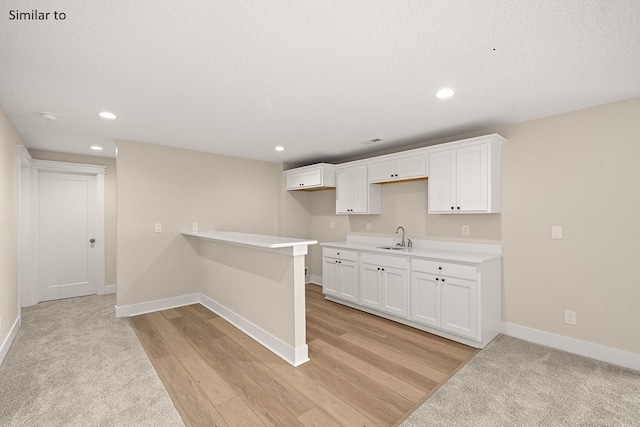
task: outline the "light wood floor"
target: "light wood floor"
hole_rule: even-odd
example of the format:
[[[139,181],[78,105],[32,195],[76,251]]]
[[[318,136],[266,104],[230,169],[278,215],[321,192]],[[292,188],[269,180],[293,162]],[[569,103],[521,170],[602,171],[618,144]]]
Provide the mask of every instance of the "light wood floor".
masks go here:
[[[133,317],[131,323],[186,426],[214,425],[230,426],[389,426],[398,424],[475,354],[478,350],[412,328],[324,300],[319,286],[307,284],[307,337],[310,361],[295,369],[225,321],[199,304]]]

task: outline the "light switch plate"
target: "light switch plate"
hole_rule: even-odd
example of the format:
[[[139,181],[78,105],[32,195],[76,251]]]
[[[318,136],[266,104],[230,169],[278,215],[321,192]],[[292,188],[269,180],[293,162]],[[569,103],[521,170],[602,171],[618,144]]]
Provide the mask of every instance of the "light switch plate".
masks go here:
[[[562,230],[562,226],[552,226],[551,229],[551,238],[554,239],[562,239],[563,237]]]
[[[199,223],[196,222],[192,223],[192,231],[194,231],[194,232],[198,231],[198,224]]]
[[[155,232],[157,233],[161,233],[162,231],[162,224],[160,223],[156,223],[155,226]]]
[[[470,226],[467,224],[463,224],[462,227],[462,235],[469,235],[470,233]]]

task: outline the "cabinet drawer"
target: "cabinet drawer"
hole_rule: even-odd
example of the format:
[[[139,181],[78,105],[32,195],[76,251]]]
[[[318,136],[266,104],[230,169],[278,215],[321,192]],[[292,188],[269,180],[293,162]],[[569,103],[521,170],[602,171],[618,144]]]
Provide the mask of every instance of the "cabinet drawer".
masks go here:
[[[358,262],[358,252],[354,251],[340,249],[332,248],[323,248],[323,256],[326,257],[336,258],[337,259],[353,261]]]
[[[401,257],[388,256],[370,253],[361,253],[361,262],[376,265],[389,267],[393,267],[401,269],[408,269],[408,262],[407,258]]]
[[[418,259],[413,259],[411,265],[413,271],[428,273],[436,275],[440,274],[445,276],[454,277],[470,280],[477,280],[477,269],[475,266],[430,260]]]

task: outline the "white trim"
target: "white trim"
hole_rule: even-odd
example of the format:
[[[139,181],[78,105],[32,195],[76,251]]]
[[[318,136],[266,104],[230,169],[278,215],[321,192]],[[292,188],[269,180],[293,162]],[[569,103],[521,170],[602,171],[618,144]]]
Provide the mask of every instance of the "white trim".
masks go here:
[[[9,333],[0,347],[0,365],[1,365],[11,346],[17,334],[21,324],[21,317],[20,314],[15,321],[9,332]]]
[[[315,285],[322,286],[323,284],[323,276],[311,275],[308,277],[307,283],[313,284]]]
[[[122,306],[115,305],[116,318],[129,317],[169,309],[194,304],[200,302],[200,294],[197,293],[163,299],[140,303]]]
[[[309,361],[308,354],[308,347],[306,343],[296,348],[282,341],[268,332],[208,297],[200,293],[200,303],[205,307],[217,314],[259,343],[295,367]]]
[[[633,353],[601,345],[543,331],[514,324],[505,322],[503,325],[503,333],[510,336],[572,353],[628,368],[640,371],[640,354]]]
[[[117,285],[116,284],[112,284],[110,285],[105,285],[104,289],[104,293],[107,294],[115,294],[117,289]]]
[[[94,248],[96,252],[96,271],[93,280],[96,286],[95,291],[98,295],[108,293],[105,284],[105,177],[107,166],[33,159],[27,149],[23,145],[18,145],[16,151],[19,161],[18,181],[19,213],[19,284],[20,299],[19,305],[23,307],[34,305],[40,302],[39,287],[39,177],[40,172],[46,172],[69,173],[79,175],[90,175],[96,177],[96,242]]]
[[[75,163],[46,160],[32,159],[30,162],[32,167],[36,168],[41,171],[70,173],[92,175],[106,174],[107,166]]]
[[[105,281],[106,258],[105,215],[105,173],[95,173],[96,185],[96,228],[94,248],[96,252],[96,264],[95,275],[96,291],[98,295],[106,294]]]

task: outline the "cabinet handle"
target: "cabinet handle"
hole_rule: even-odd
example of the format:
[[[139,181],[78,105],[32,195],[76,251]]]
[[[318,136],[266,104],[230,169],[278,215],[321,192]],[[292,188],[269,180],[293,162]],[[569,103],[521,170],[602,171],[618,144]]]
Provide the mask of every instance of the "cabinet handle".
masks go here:
[[[441,279],[437,278],[434,280],[438,281]]]
[[[446,279],[442,278],[441,281],[444,282],[445,280]]]
[[[454,207],[452,205],[451,210],[454,210]]]
[[[441,265],[440,267],[438,267],[439,270],[443,270],[442,269]]]
[[[383,268],[380,270],[385,271],[385,269]]]
[[[457,209],[460,210],[460,207],[458,205]]]

